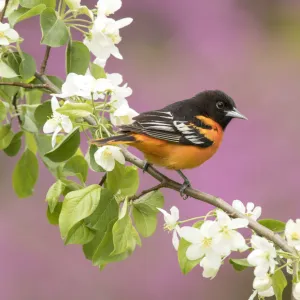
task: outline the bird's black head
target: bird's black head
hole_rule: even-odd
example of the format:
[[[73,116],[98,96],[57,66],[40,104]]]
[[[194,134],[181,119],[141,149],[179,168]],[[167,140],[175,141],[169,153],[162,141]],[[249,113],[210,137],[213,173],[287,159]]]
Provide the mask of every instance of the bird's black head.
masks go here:
[[[194,103],[197,107],[196,109],[203,115],[208,117],[212,119],[221,125],[224,130],[226,127],[233,118],[248,119],[238,111],[234,102],[233,99],[223,92],[218,90],[207,90],[196,95],[193,99]]]

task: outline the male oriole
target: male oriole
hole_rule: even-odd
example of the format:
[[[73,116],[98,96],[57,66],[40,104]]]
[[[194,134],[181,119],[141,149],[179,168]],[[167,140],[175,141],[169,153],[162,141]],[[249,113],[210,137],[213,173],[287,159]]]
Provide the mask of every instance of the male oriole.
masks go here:
[[[213,156],[219,147],[223,137],[223,133],[226,127],[233,118],[248,119],[238,111],[232,98],[223,92],[218,90],[208,90],[200,93],[189,99],[176,102],[161,109],[143,113],[135,117],[133,124],[120,126],[120,135],[91,141],[98,146],[109,145],[127,144],[134,147],[143,152],[147,162],[145,168],[150,164],[161,166],[166,168],[176,170],[184,180],[180,193],[183,195],[184,191],[190,184],[187,178],[180,170],[197,167]]]

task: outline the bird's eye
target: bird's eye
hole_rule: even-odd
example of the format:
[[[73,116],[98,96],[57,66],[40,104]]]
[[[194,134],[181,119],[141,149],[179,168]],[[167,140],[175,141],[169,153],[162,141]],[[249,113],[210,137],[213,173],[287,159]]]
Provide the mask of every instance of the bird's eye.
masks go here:
[[[220,101],[219,100],[216,104],[216,107],[219,109],[223,109],[225,106],[224,102]]]

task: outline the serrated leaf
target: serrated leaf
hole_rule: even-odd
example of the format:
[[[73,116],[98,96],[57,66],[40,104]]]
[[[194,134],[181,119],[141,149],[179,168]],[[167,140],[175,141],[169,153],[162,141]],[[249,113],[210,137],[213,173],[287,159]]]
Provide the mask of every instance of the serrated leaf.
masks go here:
[[[46,153],[45,156],[54,162],[62,162],[67,160],[75,154],[79,146],[80,142],[80,136],[79,129],[80,128],[76,127],[52,150],[51,151]]]
[[[93,111],[93,110],[92,106],[86,103],[73,103],[69,102],[67,103],[66,103],[61,107],[57,109],[57,113],[58,112],[67,116],[78,118],[76,117],[86,117],[90,115]]]
[[[188,248],[188,247],[192,244],[185,240],[186,239],[181,238],[179,243],[178,252],[178,260],[180,268],[183,274],[187,274],[195,267],[200,264],[201,259],[193,260],[188,260],[188,258],[186,256],[186,252]]]
[[[67,237],[68,233],[75,224],[88,217],[94,212],[98,205],[100,200],[101,190],[100,186],[94,184],[80,190],[70,192],[66,196],[63,202],[62,210],[60,216],[59,221],[59,225],[62,238],[64,239]]]
[[[82,183],[86,181],[88,173],[88,165],[86,161],[83,156],[79,155],[74,155],[76,156],[71,157],[66,163],[63,168],[63,174],[68,177],[69,176],[76,176]]]
[[[254,267],[248,263],[247,259],[230,259],[229,261],[230,263],[236,271],[242,271],[249,267]]]
[[[140,211],[145,214],[155,214],[159,212],[157,208],[163,208],[164,204],[164,197],[162,193],[158,190],[157,191],[153,191],[146,194],[139,198],[133,202],[133,206]]]
[[[42,38],[41,43],[47,45],[51,47],[59,47],[64,45],[68,43],[69,37],[69,32],[67,27],[63,20],[60,19],[53,8],[46,8],[41,14],[40,20],[42,31]]]
[[[20,0],[20,5],[23,7],[28,8],[32,8],[38,5],[43,4],[47,7],[50,7],[55,9],[56,5],[56,1],[54,0]]]
[[[32,77],[34,76],[36,69],[36,64],[34,58],[28,54],[24,52],[23,51],[23,55],[22,60],[19,66],[19,73],[23,79],[23,80],[27,80]]]
[[[48,222],[52,225],[58,225],[59,223],[59,216],[61,212],[62,206],[62,202],[58,202],[52,214],[50,211],[49,206],[47,208],[47,216]]]
[[[2,150],[8,147],[10,144],[12,140],[14,135],[9,124],[3,125],[0,124],[0,150]]]
[[[37,15],[40,15],[41,13],[46,7],[44,4],[40,4],[30,9],[24,8],[22,7],[18,9],[11,13],[8,19],[11,26],[12,27],[16,26],[14,25],[22,21],[30,18]]]
[[[96,230],[101,230],[102,228],[106,228],[112,220],[115,220],[118,216],[119,210],[119,206],[116,201],[114,196],[108,189],[102,188],[101,191],[100,196],[100,200],[98,206],[95,210],[92,215],[85,219],[85,222],[87,226]]]
[[[60,180],[57,180],[49,189],[46,196],[46,201],[48,202],[48,206],[51,213],[53,213],[56,206],[59,200],[60,196],[63,192],[65,188],[65,184]]]
[[[90,71],[94,78],[98,79],[102,78],[106,78],[107,77],[105,72],[104,68],[103,68],[100,66],[94,63],[91,63]]]
[[[72,73],[80,74],[81,75],[85,75],[87,70],[89,66],[90,58],[90,52],[88,48],[82,42],[76,41],[70,41],[67,48],[66,53],[66,64],[67,74]]]
[[[285,223],[281,221],[272,219],[264,219],[257,221],[262,225],[275,232],[283,232],[285,229]]]
[[[285,276],[281,270],[276,270],[272,277],[272,284],[276,298],[276,300],[280,300],[284,299],[282,298],[283,292],[285,288],[287,285],[287,281],[285,277]]]
[[[116,162],[115,169],[114,167],[113,171],[107,173],[107,178],[105,183],[106,187],[110,190],[115,194],[119,192],[123,196],[132,196],[137,192],[139,184],[139,178],[137,168],[134,166],[128,166],[122,165]]]
[[[139,233],[144,237],[149,237],[155,232],[157,224],[157,214],[146,214],[133,207],[133,216],[134,222]]]
[[[94,238],[95,234],[95,233],[84,224],[84,221],[80,221],[79,223],[75,224],[69,232],[65,241],[65,245],[72,244],[79,244],[83,245],[88,243]]]
[[[22,141],[21,143],[21,138],[23,134],[23,131],[19,131],[21,132],[16,133],[13,137],[11,142],[8,147],[4,149],[4,151],[7,155],[12,157],[13,156],[17,155],[21,147]]]
[[[98,148],[96,145],[90,145],[89,149],[86,155],[86,159],[91,170],[97,172],[105,172],[105,170],[98,165],[95,160],[94,155]]]
[[[13,172],[13,186],[14,190],[18,197],[23,198],[30,197],[33,193],[34,187],[38,178],[38,174],[39,170],[38,163],[37,159],[34,153],[27,148],[17,163]]]

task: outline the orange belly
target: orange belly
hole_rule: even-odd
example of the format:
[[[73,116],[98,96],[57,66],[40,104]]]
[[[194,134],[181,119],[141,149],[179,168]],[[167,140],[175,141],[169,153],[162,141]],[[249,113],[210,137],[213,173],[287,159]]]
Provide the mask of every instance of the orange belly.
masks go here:
[[[132,146],[143,152],[147,161],[152,164],[165,167],[165,168],[178,170],[181,169],[187,169],[194,168],[202,164],[207,160],[213,156],[217,150],[221,142],[222,134],[217,135],[212,146],[206,148],[202,148],[198,146],[188,145],[182,145],[174,143],[169,143],[163,140],[159,140],[148,136],[143,136],[138,134],[134,134],[137,142],[130,144]]]

